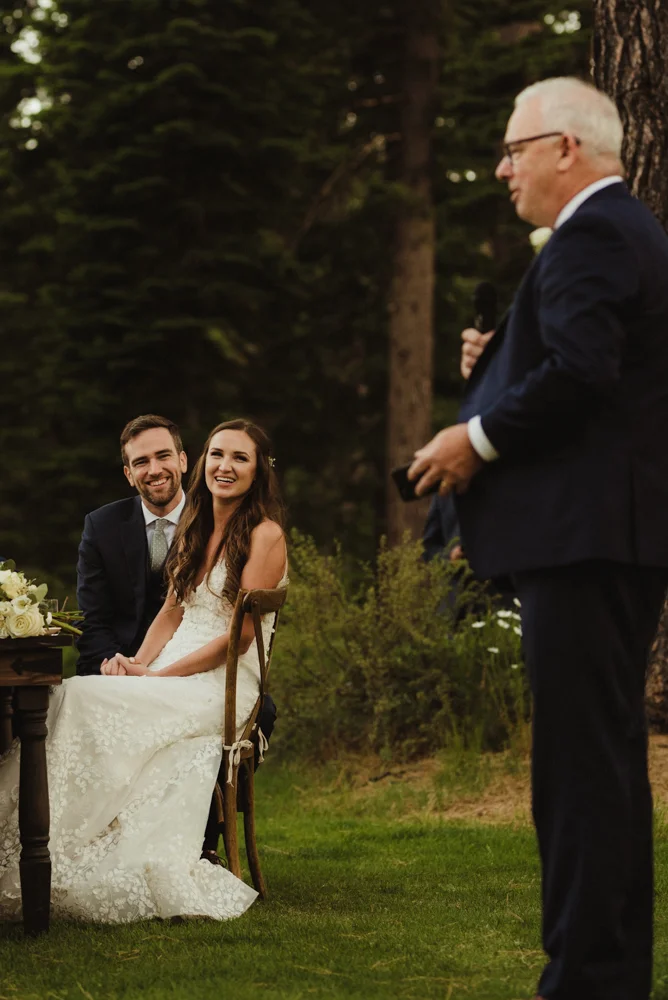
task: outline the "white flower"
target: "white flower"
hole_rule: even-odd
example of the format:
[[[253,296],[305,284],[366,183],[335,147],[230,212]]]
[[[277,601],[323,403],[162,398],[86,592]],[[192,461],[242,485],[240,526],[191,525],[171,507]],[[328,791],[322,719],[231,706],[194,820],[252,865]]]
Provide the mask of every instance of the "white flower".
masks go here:
[[[519,668],[519,665],[517,664],[511,664],[511,669],[515,670]]]
[[[523,633],[521,627],[514,627],[513,629],[514,633],[519,636],[521,637]]]
[[[494,654],[498,654],[500,651],[498,647],[488,647],[487,651]]]
[[[25,580],[21,574],[8,570],[0,571],[0,586],[9,600],[12,600],[25,592]]]
[[[521,603],[517,597],[513,598],[513,602],[517,607],[521,607]]]
[[[4,639],[9,637],[9,633],[5,625],[4,621],[0,621],[0,639]]]
[[[36,606],[33,606],[21,614],[11,614],[6,618],[5,623],[6,628],[10,636],[14,638],[21,638],[41,634],[44,627],[44,622],[42,616]]]
[[[11,603],[11,607],[16,614],[21,614],[34,605],[31,599],[28,595],[21,595],[14,598]]]
[[[505,621],[501,620],[500,619],[497,623],[498,626],[504,629],[509,629],[510,627],[509,623]]]
[[[0,618],[4,617],[8,614],[12,612],[12,603],[5,601],[0,601]]]
[[[519,621],[521,621],[521,615],[516,613],[511,612],[511,616],[514,620]]]
[[[513,612],[509,610],[498,610],[496,614],[498,618],[505,618],[513,616]]]
[[[476,629],[484,627],[486,623],[485,621],[477,621],[471,624],[471,628],[475,628]]]
[[[548,227],[541,227],[532,231],[529,235],[529,239],[535,253],[537,254],[541,251],[552,235],[552,229]]]

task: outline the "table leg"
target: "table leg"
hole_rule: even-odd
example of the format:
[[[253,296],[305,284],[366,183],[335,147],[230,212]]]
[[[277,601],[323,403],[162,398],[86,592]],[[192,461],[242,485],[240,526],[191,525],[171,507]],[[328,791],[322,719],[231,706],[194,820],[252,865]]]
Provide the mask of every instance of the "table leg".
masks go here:
[[[50,819],[45,744],[49,691],[47,686],[17,688],[17,710],[21,748],[19,799],[19,830],[21,846],[20,875],[25,933],[32,936],[46,932],[49,926],[50,906],[51,862],[48,848]]]
[[[0,755],[11,747],[13,737],[12,732],[13,700],[13,689],[10,687],[0,688]]]

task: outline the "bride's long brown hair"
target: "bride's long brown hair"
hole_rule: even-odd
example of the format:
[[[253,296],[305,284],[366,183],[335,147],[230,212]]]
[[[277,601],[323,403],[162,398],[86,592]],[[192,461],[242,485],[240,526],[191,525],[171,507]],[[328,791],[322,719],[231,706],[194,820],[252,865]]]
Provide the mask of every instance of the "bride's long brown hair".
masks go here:
[[[284,510],[277,478],[270,461],[271,443],[267,435],[259,426],[245,419],[234,419],[217,425],[211,432],[189,479],[187,500],[168,557],[166,569],[169,584],[177,600],[181,602],[194,592],[196,579],[205,557],[207,545],[214,528],[212,495],[206,484],[205,471],[206,459],[213,436],[224,430],[244,431],[252,440],[256,449],[256,469],[254,481],[226,526],[212,564],[216,565],[224,549],[227,572],[222,598],[233,605],[239,590],[242,572],[249,555],[252,529],[268,518],[284,527]]]

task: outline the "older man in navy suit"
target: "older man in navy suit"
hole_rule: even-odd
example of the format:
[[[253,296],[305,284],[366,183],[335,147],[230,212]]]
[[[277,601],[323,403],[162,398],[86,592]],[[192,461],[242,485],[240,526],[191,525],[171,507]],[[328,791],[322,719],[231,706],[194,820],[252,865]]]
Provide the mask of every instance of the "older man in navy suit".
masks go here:
[[[652,984],[652,804],[648,777],[644,689],[646,665],[668,578],[668,238],[648,209],[630,195],[621,177],[622,126],[610,99],[579,80],[555,79],[537,84],[518,95],[496,176],[507,183],[519,217],[555,231],[523,279],[509,313],[485,348],[471,373],[459,424],[442,431],[417,454],[411,473],[423,491],[432,481],[456,492],[463,543],[474,569],[481,576],[513,575],[522,607],[525,654],[534,698],[533,804],[543,875],[543,941],[549,960],[538,985],[541,997],[559,1000],[647,1000]],[[471,330],[464,334],[470,361],[479,349]]]

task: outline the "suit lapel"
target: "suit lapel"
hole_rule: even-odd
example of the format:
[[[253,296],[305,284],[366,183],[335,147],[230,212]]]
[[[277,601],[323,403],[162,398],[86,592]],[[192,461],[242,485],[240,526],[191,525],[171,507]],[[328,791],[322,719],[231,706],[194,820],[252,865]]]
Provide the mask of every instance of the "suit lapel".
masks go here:
[[[134,594],[139,620],[144,612],[147,583],[147,546],[145,522],[141,508],[141,497],[136,497],[129,518],[123,522],[121,532],[123,549],[126,557],[129,582]]]

